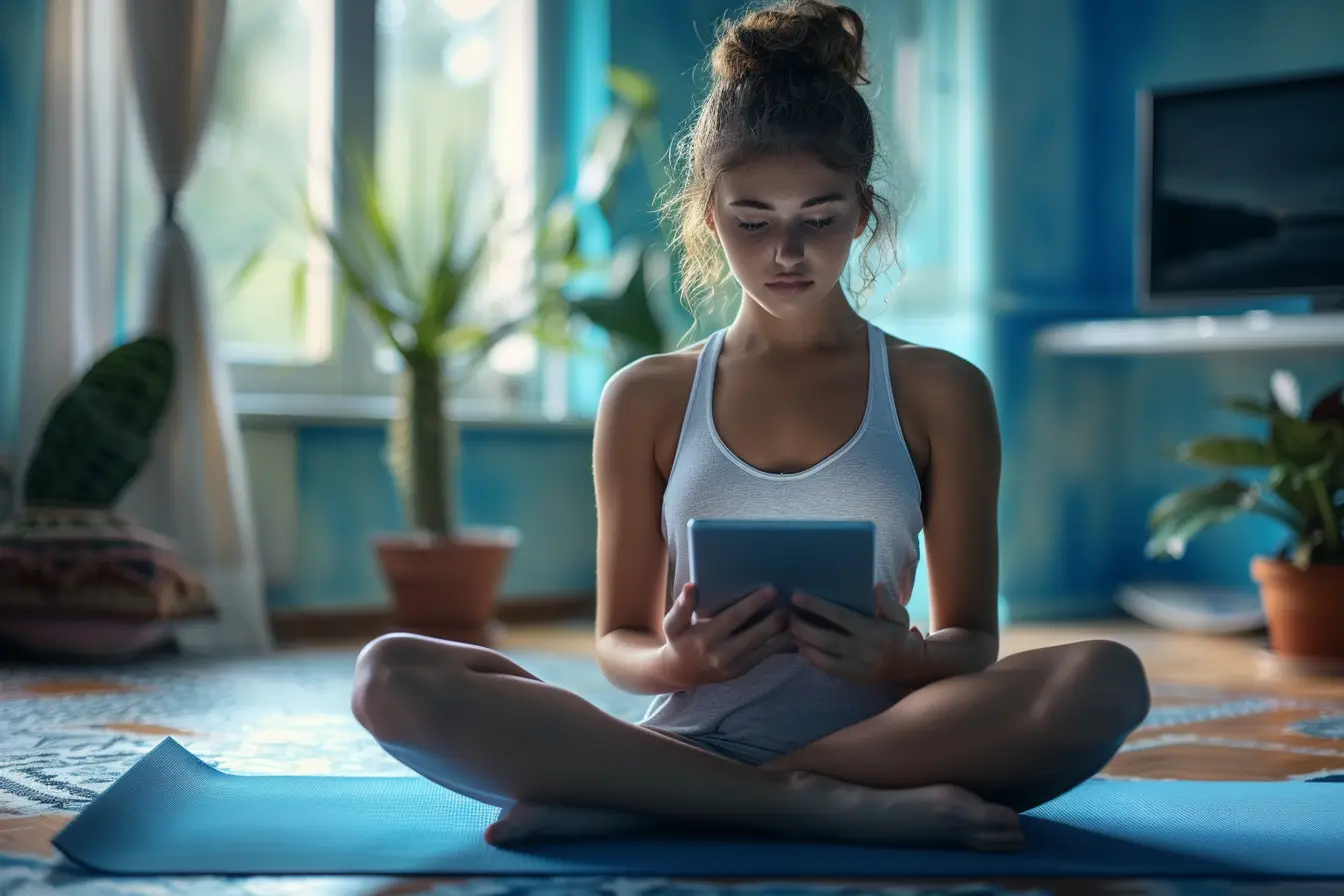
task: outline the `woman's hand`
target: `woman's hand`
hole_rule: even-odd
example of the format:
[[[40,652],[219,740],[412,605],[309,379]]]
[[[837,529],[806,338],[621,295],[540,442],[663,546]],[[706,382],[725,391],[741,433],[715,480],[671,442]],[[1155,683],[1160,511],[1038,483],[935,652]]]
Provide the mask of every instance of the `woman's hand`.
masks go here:
[[[880,584],[875,589],[876,616],[871,618],[814,596],[798,593],[792,598],[795,607],[831,622],[844,631],[832,631],[809,622],[794,613],[790,621],[790,629],[801,656],[818,669],[848,680],[859,682],[898,682],[918,678],[924,663],[924,640],[922,634],[911,626],[907,609]]]
[[[780,610],[768,611],[778,595],[774,588],[763,588],[740,600],[712,618],[694,619],[696,600],[694,586],[687,584],[665,617],[663,624],[665,643],[661,649],[663,661],[671,679],[683,689],[737,678],[789,644],[788,614]],[[761,618],[739,631],[754,615],[767,610]]]

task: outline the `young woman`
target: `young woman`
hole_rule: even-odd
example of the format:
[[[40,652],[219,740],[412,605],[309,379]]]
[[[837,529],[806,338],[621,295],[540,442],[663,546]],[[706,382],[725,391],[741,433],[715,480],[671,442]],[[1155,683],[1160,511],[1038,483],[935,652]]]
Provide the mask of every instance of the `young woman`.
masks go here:
[[[725,29],[712,57],[715,81],[686,144],[685,184],[669,209],[679,218],[686,286],[694,292],[722,281],[721,258],[743,291],[732,325],[687,350],[645,358],[614,375],[604,392],[596,426],[594,463],[598,511],[597,658],[610,681],[631,692],[657,695],[643,723],[626,724],[487,649],[402,634],[368,644],[357,663],[353,713],[393,757],[443,786],[506,809],[486,834],[490,843],[597,834],[652,823],[723,824],[782,834],[901,845],[930,844],[1012,850],[1022,839],[1016,813],[1062,794],[1099,771],[1149,710],[1146,676],[1135,654],[1113,642],[1092,641],[998,657],[997,506],[1000,454],[995,407],[985,376],[956,356],[887,337],[856,313],[840,284],[856,239],[877,247],[890,230],[885,205],[869,184],[876,151],[872,117],[855,85],[863,81],[863,23],[853,10],[814,0],[794,0],[752,13]],[[805,607],[841,627],[843,634],[777,612],[734,634],[772,595],[756,594],[711,619],[697,618],[687,562],[686,521],[714,516],[871,519],[879,532],[876,620],[810,599]],[[912,629],[906,611],[924,531],[931,596],[931,634]]]

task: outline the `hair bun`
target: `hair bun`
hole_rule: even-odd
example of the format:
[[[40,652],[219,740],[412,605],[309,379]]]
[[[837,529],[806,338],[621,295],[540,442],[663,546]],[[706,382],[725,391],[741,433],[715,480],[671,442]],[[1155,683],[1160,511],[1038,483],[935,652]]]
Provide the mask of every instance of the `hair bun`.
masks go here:
[[[820,0],[787,0],[753,12],[727,26],[712,54],[712,71],[719,80],[735,80],[747,77],[798,73],[838,75],[851,85],[867,84],[863,50],[864,28],[860,15],[853,9]]]

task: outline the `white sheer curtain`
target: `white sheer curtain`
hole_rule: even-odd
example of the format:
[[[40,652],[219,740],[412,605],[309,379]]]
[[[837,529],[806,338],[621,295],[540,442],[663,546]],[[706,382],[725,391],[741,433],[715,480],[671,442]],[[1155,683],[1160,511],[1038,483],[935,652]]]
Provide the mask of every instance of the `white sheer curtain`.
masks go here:
[[[242,449],[227,369],[221,360],[197,257],[174,203],[188,179],[208,114],[225,21],[226,0],[49,0],[45,40],[42,117],[35,189],[15,469],[22,469],[52,399],[114,341],[118,288],[124,127],[143,127],[152,165],[164,196],[165,216],[150,245],[124,248],[149,253],[144,320],[127,322],[132,333],[145,327],[170,334],[178,354],[178,384],[153,458],[120,507],[129,518],[174,540],[187,564],[201,577],[220,611],[216,620],[183,624],[176,637],[185,651],[197,653],[258,652],[272,646]],[[125,115],[132,84],[138,96],[139,122]]]
[[[126,88],[121,41],[114,39],[121,29],[121,4],[94,0],[49,0],[46,20],[41,107],[19,399],[16,470],[22,470],[34,446],[42,422],[52,401],[113,340],[118,279],[119,180]]]
[[[214,622],[185,624],[178,632],[178,643],[189,653],[261,652],[272,647],[260,559],[229,372],[221,356],[199,260],[176,202],[188,182],[209,116],[226,21],[227,0],[125,0],[125,36],[146,146],[163,198],[164,217],[151,241],[146,272],[145,327],[170,334],[178,354],[178,382],[156,454],[126,500],[134,519],[174,540],[186,561],[210,590],[220,614]]]

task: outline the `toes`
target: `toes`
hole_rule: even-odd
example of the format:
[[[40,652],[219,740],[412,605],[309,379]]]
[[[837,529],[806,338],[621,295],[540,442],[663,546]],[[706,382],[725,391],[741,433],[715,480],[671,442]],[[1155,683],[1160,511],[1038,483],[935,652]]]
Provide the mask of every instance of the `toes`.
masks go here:
[[[1009,851],[1021,848],[1025,841],[1018,814],[1011,809],[999,805],[985,804],[977,814],[974,831],[968,839],[975,848],[990,851]]]
[[[483,835],[487,844],[496,845],[525,839],[535,826],[532,822],[532,812],[520,804],[504,811],[495,822],[488,826]]]

